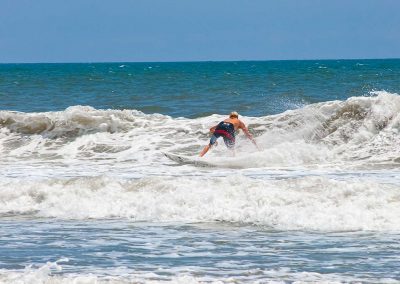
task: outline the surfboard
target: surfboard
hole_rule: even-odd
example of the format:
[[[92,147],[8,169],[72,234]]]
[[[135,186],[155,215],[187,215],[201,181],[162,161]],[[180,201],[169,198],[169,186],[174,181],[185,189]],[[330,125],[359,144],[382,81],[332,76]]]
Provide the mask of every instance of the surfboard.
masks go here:
[[[192,165],[200,167],[216,167],[217,165],[210,163],[206,161],[200,160],[200,158],[187,157],[173,154],[169,153],[163,153],[166,157],[175,162],[182,165]]]

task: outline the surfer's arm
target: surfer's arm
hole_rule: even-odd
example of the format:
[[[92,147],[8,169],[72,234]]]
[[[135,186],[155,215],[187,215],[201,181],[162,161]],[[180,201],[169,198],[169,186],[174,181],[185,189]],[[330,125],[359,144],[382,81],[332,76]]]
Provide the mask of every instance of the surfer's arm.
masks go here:
[[[245,123],[241,123],[240,127],[238,128],[242,129],[245,134],[249,140],[251,140],[254,145],[255,145],[258,150],[260,150],[260,149],[251,133],[249,132],[247,128],[244,124]]]
[[[217,125],[212,127],[211,126],[210,131],[211,133],[215,133],[214,132],[217,127]]]

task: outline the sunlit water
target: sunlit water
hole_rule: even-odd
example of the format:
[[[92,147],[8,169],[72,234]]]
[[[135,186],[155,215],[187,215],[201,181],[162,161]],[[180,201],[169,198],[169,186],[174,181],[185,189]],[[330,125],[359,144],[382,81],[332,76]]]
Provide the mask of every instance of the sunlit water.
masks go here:
[[[230,283],[331,282],[395,283],[399,281],[400,199],[400,133],[399,60],[366,60],[362,61],[296,61],[274,62],[68,64],[0,65],[0,169],[0,282],[9,283],[156,283],[161,282],[194,283],[205,282]],[[199,152],[209,139],[208,128],[221,121],[230,110],[237,110],[256,138],[262,151],[257,151],[242,133],[238,133],[236,156],[231,156],[222,143],[203,158],[211,167],[176,164],[162,153],[183,155],[195,161]]]

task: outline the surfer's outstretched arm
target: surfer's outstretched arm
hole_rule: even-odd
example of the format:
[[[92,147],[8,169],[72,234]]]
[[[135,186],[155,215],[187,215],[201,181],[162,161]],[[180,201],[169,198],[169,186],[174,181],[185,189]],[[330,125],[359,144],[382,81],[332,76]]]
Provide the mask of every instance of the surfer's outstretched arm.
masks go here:
[[[257,149],[260,150],[260,149],[251,133],[248,130],[244,123],[241,123],[240,127],[238,128],[241,128],[247,137],[249,139],[250,139]]]

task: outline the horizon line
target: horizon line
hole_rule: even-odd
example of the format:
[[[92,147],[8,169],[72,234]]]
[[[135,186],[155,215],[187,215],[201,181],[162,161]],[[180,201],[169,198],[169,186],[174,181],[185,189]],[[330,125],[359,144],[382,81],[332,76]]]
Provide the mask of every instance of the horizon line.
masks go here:
[[[10,64],[96,64],[119,63],[205,63],[216,62],[214,63],[223,62],[264,62],[287,61],[340,61],[363,60],[396,60],[400,59],[400,57],[388,57],[384,58],[333,58],[297,59],[249,59],[227,60],[184,60],[162,61],[64,61],[66,62],[58,61],[44,61],[40,62],[40,61],[26,62],[20,61],[22,62],[0,62],[1,65]]]

